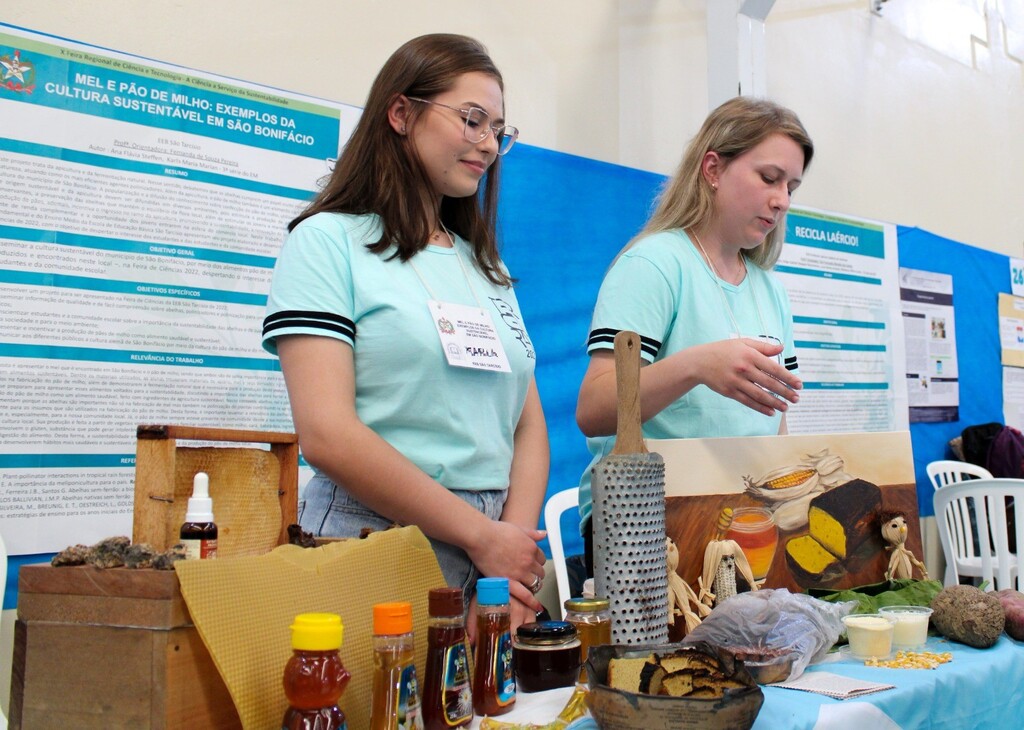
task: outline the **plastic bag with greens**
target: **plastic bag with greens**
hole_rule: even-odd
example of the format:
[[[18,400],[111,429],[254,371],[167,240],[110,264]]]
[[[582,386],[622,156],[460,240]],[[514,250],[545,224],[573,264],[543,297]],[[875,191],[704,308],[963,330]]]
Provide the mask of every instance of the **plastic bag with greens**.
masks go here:
[[[743,660],[759,682],[766,683],[785,681],[799,677],[808,665],[824,658],[843,630],[842,617],[853,611],[857,603],[829,603],[804,594],[794,594],[785,589],[763,589],[756,591],[736,594],[717,606],[705,620],[686,636],[682,643],[705,641],[727,649]]]

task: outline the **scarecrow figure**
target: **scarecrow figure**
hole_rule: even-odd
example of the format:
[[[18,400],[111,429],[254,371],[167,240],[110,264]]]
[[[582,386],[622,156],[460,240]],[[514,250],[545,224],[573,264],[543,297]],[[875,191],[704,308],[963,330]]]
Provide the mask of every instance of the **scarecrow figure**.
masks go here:
[[[710,612],[710,608],[699,601],[697,596],[689,584],[678,575],[679,553],[676,545],[671,538],[666,538],[666,542],[668,577],[668,623],[670,627],[674,624],[676,616],[683,615],[685,622],[686,634],[690,633]],[[696,608],[696,613],[691,608],[691,604]]]
[[[700,600],[707,606],[716,606],[728,598],[737,593],[736,571],[738,570],[752,590],[759,589],[746,557],[738,543],[732,540],[711,540],[706,547],[702,575],[699,580]]]
[[[892,552],[885,576],[886,581],[900,578],[907,579],[913,578],[913,567],[919,568],[923,580],[928,580],[929,576],[925,565],[915,557],[905,544],[908,536],[908,528],[904,514],[899,512],[890,512],[882,515],[881,532],[883,537],[889,544],[886,549]]]

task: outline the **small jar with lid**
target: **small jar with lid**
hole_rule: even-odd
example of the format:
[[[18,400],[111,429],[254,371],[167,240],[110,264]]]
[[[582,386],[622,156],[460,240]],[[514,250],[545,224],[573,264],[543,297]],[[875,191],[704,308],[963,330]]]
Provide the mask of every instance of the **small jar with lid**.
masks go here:
[[[513,649],[517,685],[520,691],[528,693],[575,685],[581,662],[581,645],[574,625],[566,621],[542,621],[522,625],[517,629]]]
[[[566,611],[565,620],[573,624],[576,628],[581,644],[581,659],[580,682],[586,682],[585,664],[590,646],[611,644],[611,617],[608,598],[599,597],[576,597],[565,600],[564,605]]]

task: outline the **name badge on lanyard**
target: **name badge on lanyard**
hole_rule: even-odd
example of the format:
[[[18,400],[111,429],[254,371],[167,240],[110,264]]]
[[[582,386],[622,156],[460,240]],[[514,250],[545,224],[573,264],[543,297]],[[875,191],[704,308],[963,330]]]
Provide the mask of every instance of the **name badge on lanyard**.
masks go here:
[[[511,372],[507,357],[490,314],[482,308],[440,301],[431,299],[428,303],[429,312],[437,330],[448,364],[452,366],[499,372]]]

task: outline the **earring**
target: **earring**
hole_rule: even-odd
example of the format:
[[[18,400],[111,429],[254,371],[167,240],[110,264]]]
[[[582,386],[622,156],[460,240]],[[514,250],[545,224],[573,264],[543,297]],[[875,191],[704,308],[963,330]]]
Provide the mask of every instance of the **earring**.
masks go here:
[[[712,188],[717,191],[718,187],[718,184],[716,183],[712,183]]]
[[[401,133],[404,134],[406,134],[406,127],[404,124],[401,129]]]

